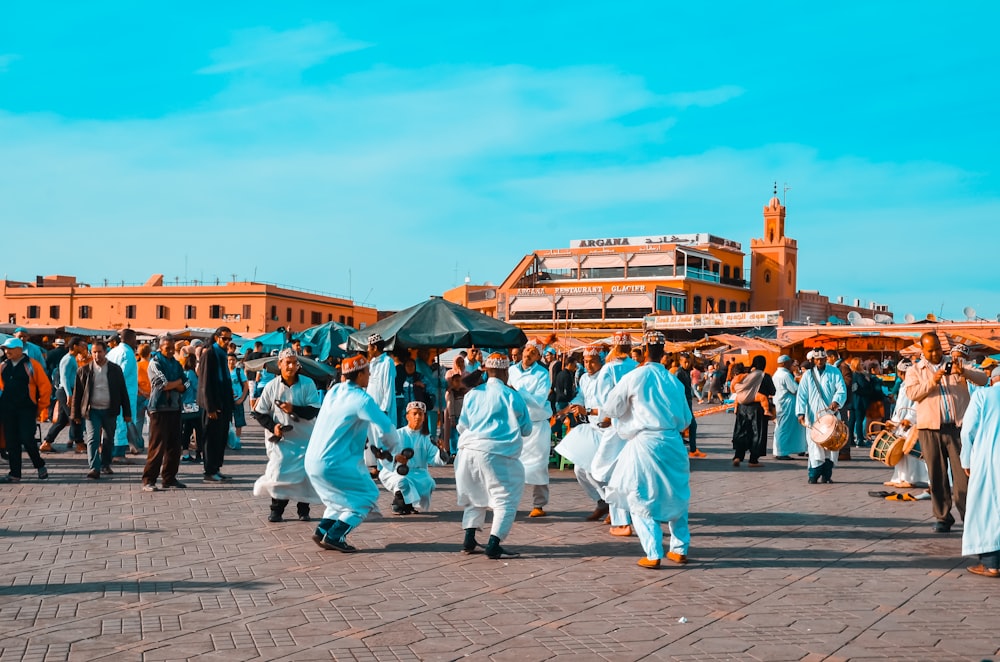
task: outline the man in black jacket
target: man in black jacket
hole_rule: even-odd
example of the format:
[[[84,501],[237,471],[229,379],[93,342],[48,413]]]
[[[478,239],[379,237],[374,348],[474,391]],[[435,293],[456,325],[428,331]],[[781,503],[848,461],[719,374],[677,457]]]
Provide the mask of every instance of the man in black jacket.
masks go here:
[[[197,364],[198,382],[197,402],[205,417],[204,422],[205,451],[204,458],[204,482],[220,482],[232,479],[221,473],[228,436],[229,425],[233,417],[234,403],[234,395],[228,365],[228,345],[232,338],[232,331],[227,327],[221,326],[213,334],[213,343],[202,355]]]
[[[111,465],[117,417],[120,413],[126,423],[130,422],[132,414],[129,395],[122,370],[119,366],[107,360],[107,346],[103,340],[94,340],[91,347],[92,361],[78,370],[73,394],[71,416],[73,422],[85,421],[89,471],[87,479],[98,480],[101,474],[109,475],[113,473]]]

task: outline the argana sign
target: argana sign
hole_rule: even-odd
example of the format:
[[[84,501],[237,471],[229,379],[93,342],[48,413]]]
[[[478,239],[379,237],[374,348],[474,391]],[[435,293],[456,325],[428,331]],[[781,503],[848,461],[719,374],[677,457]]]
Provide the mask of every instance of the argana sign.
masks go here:
[[[774,326],[780,324],[781,311],[749,311],[749,312],[693,314],[648,316],[644,318],[644,325],[646,329],[677,329],[710,328]]]

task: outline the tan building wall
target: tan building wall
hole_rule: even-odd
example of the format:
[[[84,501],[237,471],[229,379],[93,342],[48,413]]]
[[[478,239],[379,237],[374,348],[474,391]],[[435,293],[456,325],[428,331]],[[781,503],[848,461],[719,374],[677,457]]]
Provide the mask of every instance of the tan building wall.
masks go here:
[[[27,326],[76,326],[99,329],[154,329],[213,328],[224,324],[240,335],[255,335],[283,328],[300,330],[333,320],[360,328],[377,322],[377,310],[356,305],[350,300],[266,283],[242,282],[212,284],[170,284],[164,282],[162,275],[154,275],[144,285],[94,286],[77,282],[73,276],[38,277],[34,282],[0,281],[0,321]]]

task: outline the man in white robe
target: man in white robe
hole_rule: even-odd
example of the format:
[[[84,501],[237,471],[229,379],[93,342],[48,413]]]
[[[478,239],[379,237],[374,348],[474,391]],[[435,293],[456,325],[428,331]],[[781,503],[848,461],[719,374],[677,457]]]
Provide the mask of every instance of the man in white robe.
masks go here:
[[[825,350],[818,348],[807,353],[807,359],[814,361],[814,366],[804,373],[800,381],[796,397],[795,413],[801,425],[807,428],[812,427],[820,416],[829,413],[836,415],[846,400],[846,385],[840,371],[827,365],[827,356]],[[808,482],[813,485],[819,482],[832,483],[832,471],[837,462],[839,452],[827,450],[814,442],[807,432],[808,454]]]
[[[796,403],[796,396],[799,386],[789,368],[792,361],[791,356],[783,355],[778,358],[778,367],[773,376],[773,380],[776,391],[774,398],[775,413],[774,452],[775,460],[791,460],[793,454],[804,454],[807,450],[805,435],[805,430],[798,422],[795,409]]]
[[[135,352],[138,345],[135,331],[131,329],[124,329],[120,334],[121,342],[115,347],[107,352],[107,360],[122,368],[132,413],[137,411],[138,387],[138,364]],[[127,424],[123,417],[119,414],[116,424],[113,456],[117,458],[124,458],[129,447]],[[133,446],[132,451],[137,454],[138,449]]]
[[[395,390],[396,376],[396,366],[391,356],[384,351],[385,343],[380,334],[374,333],[368,337],[368,356],[370,376],[366,390],[380,410],[384,412],[395,425],[397,421],[397,414]],[[373,477],[377,474],[375,455],[367,448],[365,454],[365,461]],[[372,430],[372,438],[377,437],[377,430]]]
[[[532,486],[532,508],[528,517],[541,517],[546,515],[544,508],[549,500],[549,462],[551,446],[551,429],[548,422],[552,412],[548,399],[551,388],[550,372],[538,362],[541,356],[539,346],[532,340],[523,349],[521,362],[509,367],[509,386],[518,391],[528,408],[532,426],[532,432],[524,441],[520,458],[524,469],[526,485]]]
[[[264,474],[255,482],[253,492],[255,496],[271,496],[269,522],[282,522],[285,508],[291,499],[297,500],[297,514],[300,521],[310,521],[310,503],[319,503],[320,499],[306,474],[305,457],[307,448],[322,401],[315,384],[309,377],[299,374],[300,364],[294,350],[286,347],[279,355],[278,365],[281,377],[268,381],[250,414],[265,430],[265,448],[268,459]]]
[[[972,395],[969,405],[965,412],[961,434],[961,465],[968,480],[962,542],[962,554],[966,556],[979,555],[980,564],[967,568],[971,573],[994,578],[1000,577],[1000,387],[978,388]]]
[[[609,394],[624,376],[638,367],[638,363],[629,356],[632,345],[631,335],[626,332],[617,332],[614,336],[612,348],[604,365],[599,372],[596,380],[595,393],[603,430],[601,439],[589,472],[597,482],[606,485],[613,471],[619,454],[624,446],[624,440],[618,435],[614,419],[604,413],[604,404]],[[626,537],[633,535],[633,530],[627,508],[619,507],[609,502],[610,535]]]
[[[429,466],[445,466],[447,462],[444,452],[434,445],[428,434],[422,433],[426,418],[426,403],[414,400],[406,405],[406,415],[407,425],[398,429],[395,443],[386,445],[385,449],[392,455],[394,459],[379,459],[379,478],[386,490],[394,495],[392,509],[394,513],[403,515],[416,514],[415,505],[426,511],[430,508],[431,496],[436,484],[428,469]],[[400,473],[401,465],[406,467],[405,473]]]
[[[671,536],[667,559],[680,564],[686,563],[690,538],[688,515],[690,496],[688,452],[680,433],[689,426],[692,416],[682,383],[659,362],[663,358],[664,337],[659,331],[646,334],[645,363],[624,376],[604,403],[604,414],[618,419],[617,430],[626,443],[618,457],[607,490],[607,501],[627,508],[646,556],[637,562],[643,568],[657,568],[664,556],[662,522],[667,522]]]
[[[600,442],[602,431],[597,425],[600,421],[597,397],[597,377],[602,367],[599,349],[589,348],[583,351],[584,374],[579,377],[576,395],[567,408],[557,414],[557,418],[571,413],[581,422],[572,428],[556,448],[556,452],[573,462],[576,479],[588,497],[596,503],[594,511],[586,517],[587,521],[601,521],[608,515],[609,507],[603,496],[603,491],[606,486],[606,482],[597,481],[591,473],[592,462]]]
[[[455,463],[455,475],[458,503],[464,510],[462,525],[465,531],[463,553],[476,553],[478,545],[475,536],[477,530],[485,525],[487,510],[493,510],[491,534],[484,552],[491,559],[519,556],[501,546],[511,530],[525,485],[525,471],[520,459],[523,442],[532,432],[532,423],[527,405],[519,393],[507,385],[509,361],[503,354],[493,353],[485,361],[488,382],[473,389],[466,394],[458,424],[459,450]]]
[[[902,488],[910,488],[922,484],[928,484],[929,479],[926,464],[922,458],[909,454],[905,454],[895,466],[892,478],[883,484],[891,487]],[[900,388],[893,414],[886,426],[896,434],[904,436],[911,434],[916,434],[916,412],[915,405],[906,392],[905,388]],[[913,366],[909,360],[903,359],[896,365],[896,371],[900,379],[905,379],[905,373]],[[930,491],[922,493],[917,499],[930,499]]]
[[[396,430],[394,423],[378,406],[365,390],[369,379],[368,363],[363,356],[346,357],[340,365],[344,380],[330,389],[324,399],[309,442],[305,457],[306,472],[326,510],[312,538],[321,548],[353,553],[357,549],[346,542],[346,535],[360,524],[377,505],[379,491],[366,469],[364,455],[366,436],[374,436],[371,442],[382,447],[395,443]]]

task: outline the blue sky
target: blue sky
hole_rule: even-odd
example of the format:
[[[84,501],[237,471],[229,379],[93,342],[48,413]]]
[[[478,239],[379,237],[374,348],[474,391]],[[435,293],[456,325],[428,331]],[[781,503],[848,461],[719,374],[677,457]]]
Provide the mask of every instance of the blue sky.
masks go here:
[[[402,308],[461,282],[500,282],[531,249],[568,246],[570,238],[708,232],[743,242],[761,234],[761,212],[775,180],[789,186],[787,233],[800,241],[799,288],[887,303],[898,314],[936,312],[955,319],[968,304],[986,318],[1000,314],[1000,279],[993,265],[1000,205],[998,87],[994,81],[1000,62],[994,34],[1000,7],[992,3],[803,3],[525,2],[491,3],[169,3],[6,2],[0,9],[0,214],[6,247],[3,270],[10,279],[31,279],[37,274],[75,274],[85,281],[144,281],[152,273],[202,279],[256,278],[344,294],[384,309]]]

